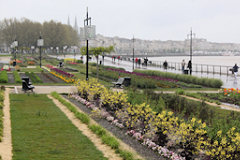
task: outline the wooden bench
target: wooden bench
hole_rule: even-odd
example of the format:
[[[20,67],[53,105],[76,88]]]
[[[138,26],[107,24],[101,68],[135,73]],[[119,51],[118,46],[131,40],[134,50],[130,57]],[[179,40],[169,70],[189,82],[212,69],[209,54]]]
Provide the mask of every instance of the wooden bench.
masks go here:
[[[118,87],[122,88],[123,86],[127,87],[130,86],[131,82],[131,78],[127,77],[120,77],[117,82],[112,82],[114,85],[114,87]]]

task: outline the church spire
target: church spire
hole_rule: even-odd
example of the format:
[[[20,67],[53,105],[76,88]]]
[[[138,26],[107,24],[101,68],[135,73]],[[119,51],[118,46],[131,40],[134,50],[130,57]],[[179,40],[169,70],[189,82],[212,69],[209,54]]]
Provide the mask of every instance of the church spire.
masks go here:
[[[78,31],[80,30],[78,30],[77,17],[75,15],[75,22],[74,29],[78,32],[76,33],[80,33]]]
[[[70,25],[70,19],[68,15],[68,19],[67,23],[70,27],[71,23]]]

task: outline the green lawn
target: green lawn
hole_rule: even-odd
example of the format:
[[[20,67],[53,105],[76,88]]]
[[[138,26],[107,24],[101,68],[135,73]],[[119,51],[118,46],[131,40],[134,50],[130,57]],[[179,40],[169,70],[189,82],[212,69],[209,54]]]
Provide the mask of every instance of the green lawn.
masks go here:
[[[45,95],[38,95],[16,94],[10,94],[11,108],[11,119],[12,127],[13,149],[13,160],[81,160],[99,160],[106,159],[100,151],[96,149],[92,142],[85,136],[75,127],[52,101]]]
[[[32,68],[22,67],[20,68],[20,72],[39,72],[40,73],[43,69],[42,70],[39,66],[35,65],[36,67],[37,68]]]

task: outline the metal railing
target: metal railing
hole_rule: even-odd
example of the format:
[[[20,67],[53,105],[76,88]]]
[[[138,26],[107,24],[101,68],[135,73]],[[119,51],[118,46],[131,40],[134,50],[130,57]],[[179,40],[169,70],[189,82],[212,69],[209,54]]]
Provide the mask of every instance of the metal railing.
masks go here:
[[[232,71],[229,70],[233,68],[232,66],[217,65],[201,64],[194,64],[193,62],[192,67],[192,72],[207,73],[212,74],[227,75],[227,76],[232,74]],[[181,62],[168,62],[167,70],[168,69],[182,71],[182,67]],[[164,61],[148,61],[148,62],[147,66],[155,67],[164,69],[163,65]],[[128,58],[124,59],[124,60],[133,62],[132,61],[132,59]],[[143,61],[142,59],[140,66],[144,66]],[[185,69],[187,69],[187,64],[186,62]]]

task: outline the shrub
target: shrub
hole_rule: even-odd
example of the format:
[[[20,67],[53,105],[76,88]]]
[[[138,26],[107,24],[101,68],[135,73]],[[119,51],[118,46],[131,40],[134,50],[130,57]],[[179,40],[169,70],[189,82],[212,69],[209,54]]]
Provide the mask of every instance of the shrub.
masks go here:
[[[8,82],[8,78],[7,71],[1,71],[0,76],[0,83],[7,83]]]
[[[22,81],[20,76],[18,72],[16,71],[13,72],[15,83],[21,83]]]

